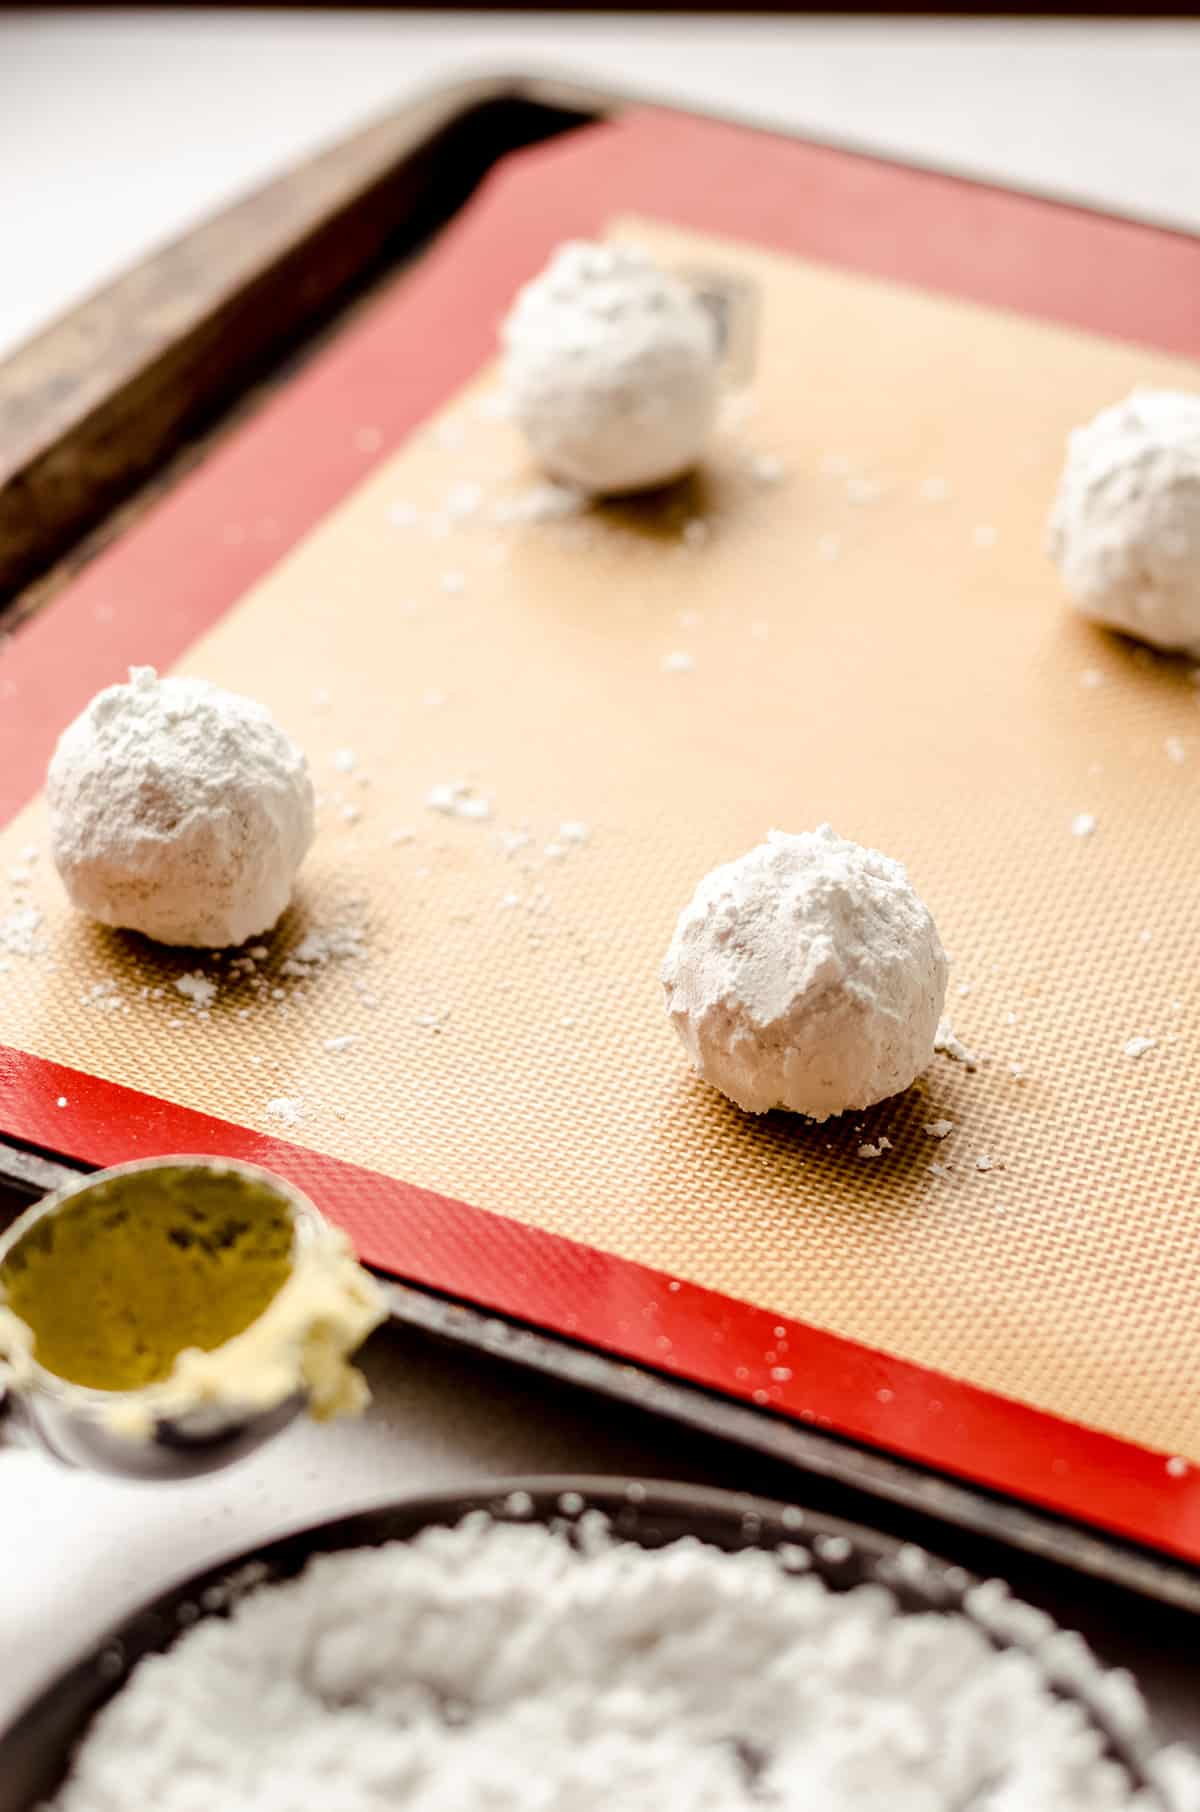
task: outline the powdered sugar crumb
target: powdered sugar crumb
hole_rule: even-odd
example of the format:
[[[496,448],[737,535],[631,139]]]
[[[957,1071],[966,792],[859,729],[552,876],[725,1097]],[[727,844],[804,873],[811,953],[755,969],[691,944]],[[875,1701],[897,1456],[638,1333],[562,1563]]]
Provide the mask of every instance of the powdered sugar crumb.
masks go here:
[[[435,785],[426,796],[427,809],[445,815],[467,820],[485,820],[491,817],[492,807],[490,800],[478,794],[466,782],[446,782]]]
[[[587,507],[587,497],[582,491],[561,483],[548,481],[533,484],[513,497],[500,500],[492,508],[492,517],[497,523],[518,522],[541,523],[564,519],[578,515]]]
[[[775,455],[767,454],[758,454],[751,456],[749,463],[750,474],[756,484],[763,486],[772,486],[781,482],[785,475],[786,469],[782,460]]]
[[[218,985],[200,972],[196,971],[176,978],[174,985],[177,992],[190,1000],[197,1009],[209,1008],[218,996]]]
[[[42,913],[32,905],[17,906],[0,919],[0,950],[8,954],[28,958],[37,955],[42,947],[38,935],[42,922]]]
[[[295,1126],[301,1123],[305,1116],[302,1098],[281,1097],[269,1099],[266,1108],[267,1116],[287,1126]]]
[[[948,1019],[942,1019],[939,1023],[935,1034],[934,1047],[935,1053],[946,1055],[953,1061],[962,1063],[968,1071],[974,1071],[979,1067],[980,1059],[956,1035]]]
[[[1133,1059],[1139,1059],[1157,1046],[1157,1040],[1154,1036],[1139,1035],[1130,1038],[1123,1045],[1123,1054],[1127,1057]]]

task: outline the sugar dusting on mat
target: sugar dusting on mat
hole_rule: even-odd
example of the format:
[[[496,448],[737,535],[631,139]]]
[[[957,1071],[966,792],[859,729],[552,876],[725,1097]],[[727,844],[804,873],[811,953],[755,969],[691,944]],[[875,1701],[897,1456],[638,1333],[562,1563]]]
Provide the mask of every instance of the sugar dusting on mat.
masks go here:
[[[1127,1735],[1144,1734],[1145,1710],[1127,1676],[1104,1676],[1084,1647],[994,1584],[967,1593],[967,1614],[903,1614],[881,1585],[837,1594],[811,1573],[807,1547],[725,1554],[689,1539],[653,1553],[610,1538],[600,1518],[584,1513],[578,1544],[529,1521],[499,1524],[476,1512],[454,1529],[429,1529],[409,1543],[316,1557],[297,1581],[244,1594],[229,1613],[185,1630],[169,1654],[148,1659],[96,1721],[51,1812],[214,1812],[307,1812],[317,1801],[345,1812],[753,1812],[876,1812],[1153,1812],[1154,1801],[1136,1794],[1078,1708],[1053,1695],[1051,1677],[1090,1692]],[[829,1537],[822,1558],[845,1561],[850,1544]],[[989,1630],[1032,1651],[997,1650]],[[509,1515],[529,1516],[530,1499],[511,1499]],[[1162,1766],[1183,1774],[1186,1763],[1165,1751]]]

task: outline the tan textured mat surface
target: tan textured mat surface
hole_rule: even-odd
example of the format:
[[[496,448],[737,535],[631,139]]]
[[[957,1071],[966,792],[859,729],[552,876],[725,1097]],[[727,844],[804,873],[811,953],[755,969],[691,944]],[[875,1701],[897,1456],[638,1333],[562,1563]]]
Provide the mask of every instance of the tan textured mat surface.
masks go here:
[[[490,379],[382,467],[191,652],[182,668],[261,696],[308,749],[324,804],[299,899],[254,978],[94,929],[67,912],[44,856],[9,891],[43,910],[38,955],[0,954],[0,1041],[371,1166],[762,1304],[1133,1440],[1200,1459],[1200,1409],[1190,1376],[1200,1340],[1195,903],[1200,885],[1200,708],[1187,672],[1096,633],[1068,613],[1040,542],[1068,428],[1137,382],[1196,384],[1196,370],[1154,355],[746,249],[643,226],[638,234],[680,261],[720,262],[763,283],[763,329],[752,409],[724,433],[706,474],[678,496],[562,521],[497,520],[532,482],[510,430],[488,406]],[[655,972],[678,910],[700,874],[778,825],[797,829],[824,820],[907,861],[953,956],[950,1007],[959,1036],[988,1059],[974,1074],[942,1058],[911,1094],[845,1127],[747,1121],[692,1078],[663,1016]],[[293,972],[286,960],[309,928],[362,930],[361,951]],[[430,788],[459,780],[493,802],[488,821],[451,819],[426,809]],[[46,840],[40,802],[0,838],[0,876]],[[172,987],[195,966],[223,984],[207,1018]],[[782,482],[754,475],[760,455],[783,460]],[[1136,1062],[1122,1048],[1143,1033],[1159,1042]],[[893,1149],[866,1161],[857,1148],[883,1134]],[[942,1115],[956,1127],[938,1144],[922,1128]],[[587,843],[563,842],[561,824],[586,823]],[[1096,814],[1094,836],[1071,834],[1079,812]]]

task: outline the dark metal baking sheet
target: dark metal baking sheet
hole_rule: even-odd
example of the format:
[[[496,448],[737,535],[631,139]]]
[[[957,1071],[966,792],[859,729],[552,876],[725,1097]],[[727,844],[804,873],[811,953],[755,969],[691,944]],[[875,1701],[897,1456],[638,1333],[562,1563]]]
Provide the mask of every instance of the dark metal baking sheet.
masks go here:
[[[6,588],[13,599],[1,628],[32,612],[259,399],[263,383],[281,383],[380,278],[414,256],[506,153],[621,109],[628,98],[513,76],[464,84],[428,97],[304,165],[121,279],[0,368],[0,614]],[[424,1290],[388,1282],[393,1318],[408,1327],[699,1430],[804,1474],[806,1496],[862,1516],[884,1504],[891,1524],[926,1542],[940,1529],[1009,1546],[1188,1611],[1200,1611],[1200,1574],[1195,1569],[841,1439]],[[98,373],[79,347],[90,335],[119,350],[124,325],[166,294],[178,304],[170,339],[112,358],[100,404],[90,387]],[[37,1197],[77,1170],[55,1156],[0,1143],[0,1214]],[[243,358],[214,374],[209,334],[217,317],[240,322]],[[77,475],[30,535],[34,498],[52,496],[68,468]],[[320,266],[320,282],[296,282]],[[110,457],[122,434],[123,458]]]

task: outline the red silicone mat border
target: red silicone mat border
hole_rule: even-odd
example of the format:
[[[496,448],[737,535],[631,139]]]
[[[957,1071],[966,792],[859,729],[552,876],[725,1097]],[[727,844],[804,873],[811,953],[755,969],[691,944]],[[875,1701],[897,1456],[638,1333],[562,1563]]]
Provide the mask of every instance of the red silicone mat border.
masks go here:
[[[478,368],[492,349],[495,322],[515,288],[562,238],[597,231],[615,212],[634,211],[1191,355],[1200,351],[1200,240],[879,161],[686,116],[636,112],[507,159],[422,263],[73,583],[0,653],[0,823],[37,792],[58,727],[132,663],[171,664],[386,454]],[[0,1122],[10,1134],[95,1164],[188,1150],[253,1159],[291,1178],[352,1232],[365,1259],[392,1273],[1126,1536],[1200,1563],[1200,1473],[1168,1471],[1165,1457],[773,1313],[371,1171],[0,1046]],[[377,430],[369,459],[361,428]]]

